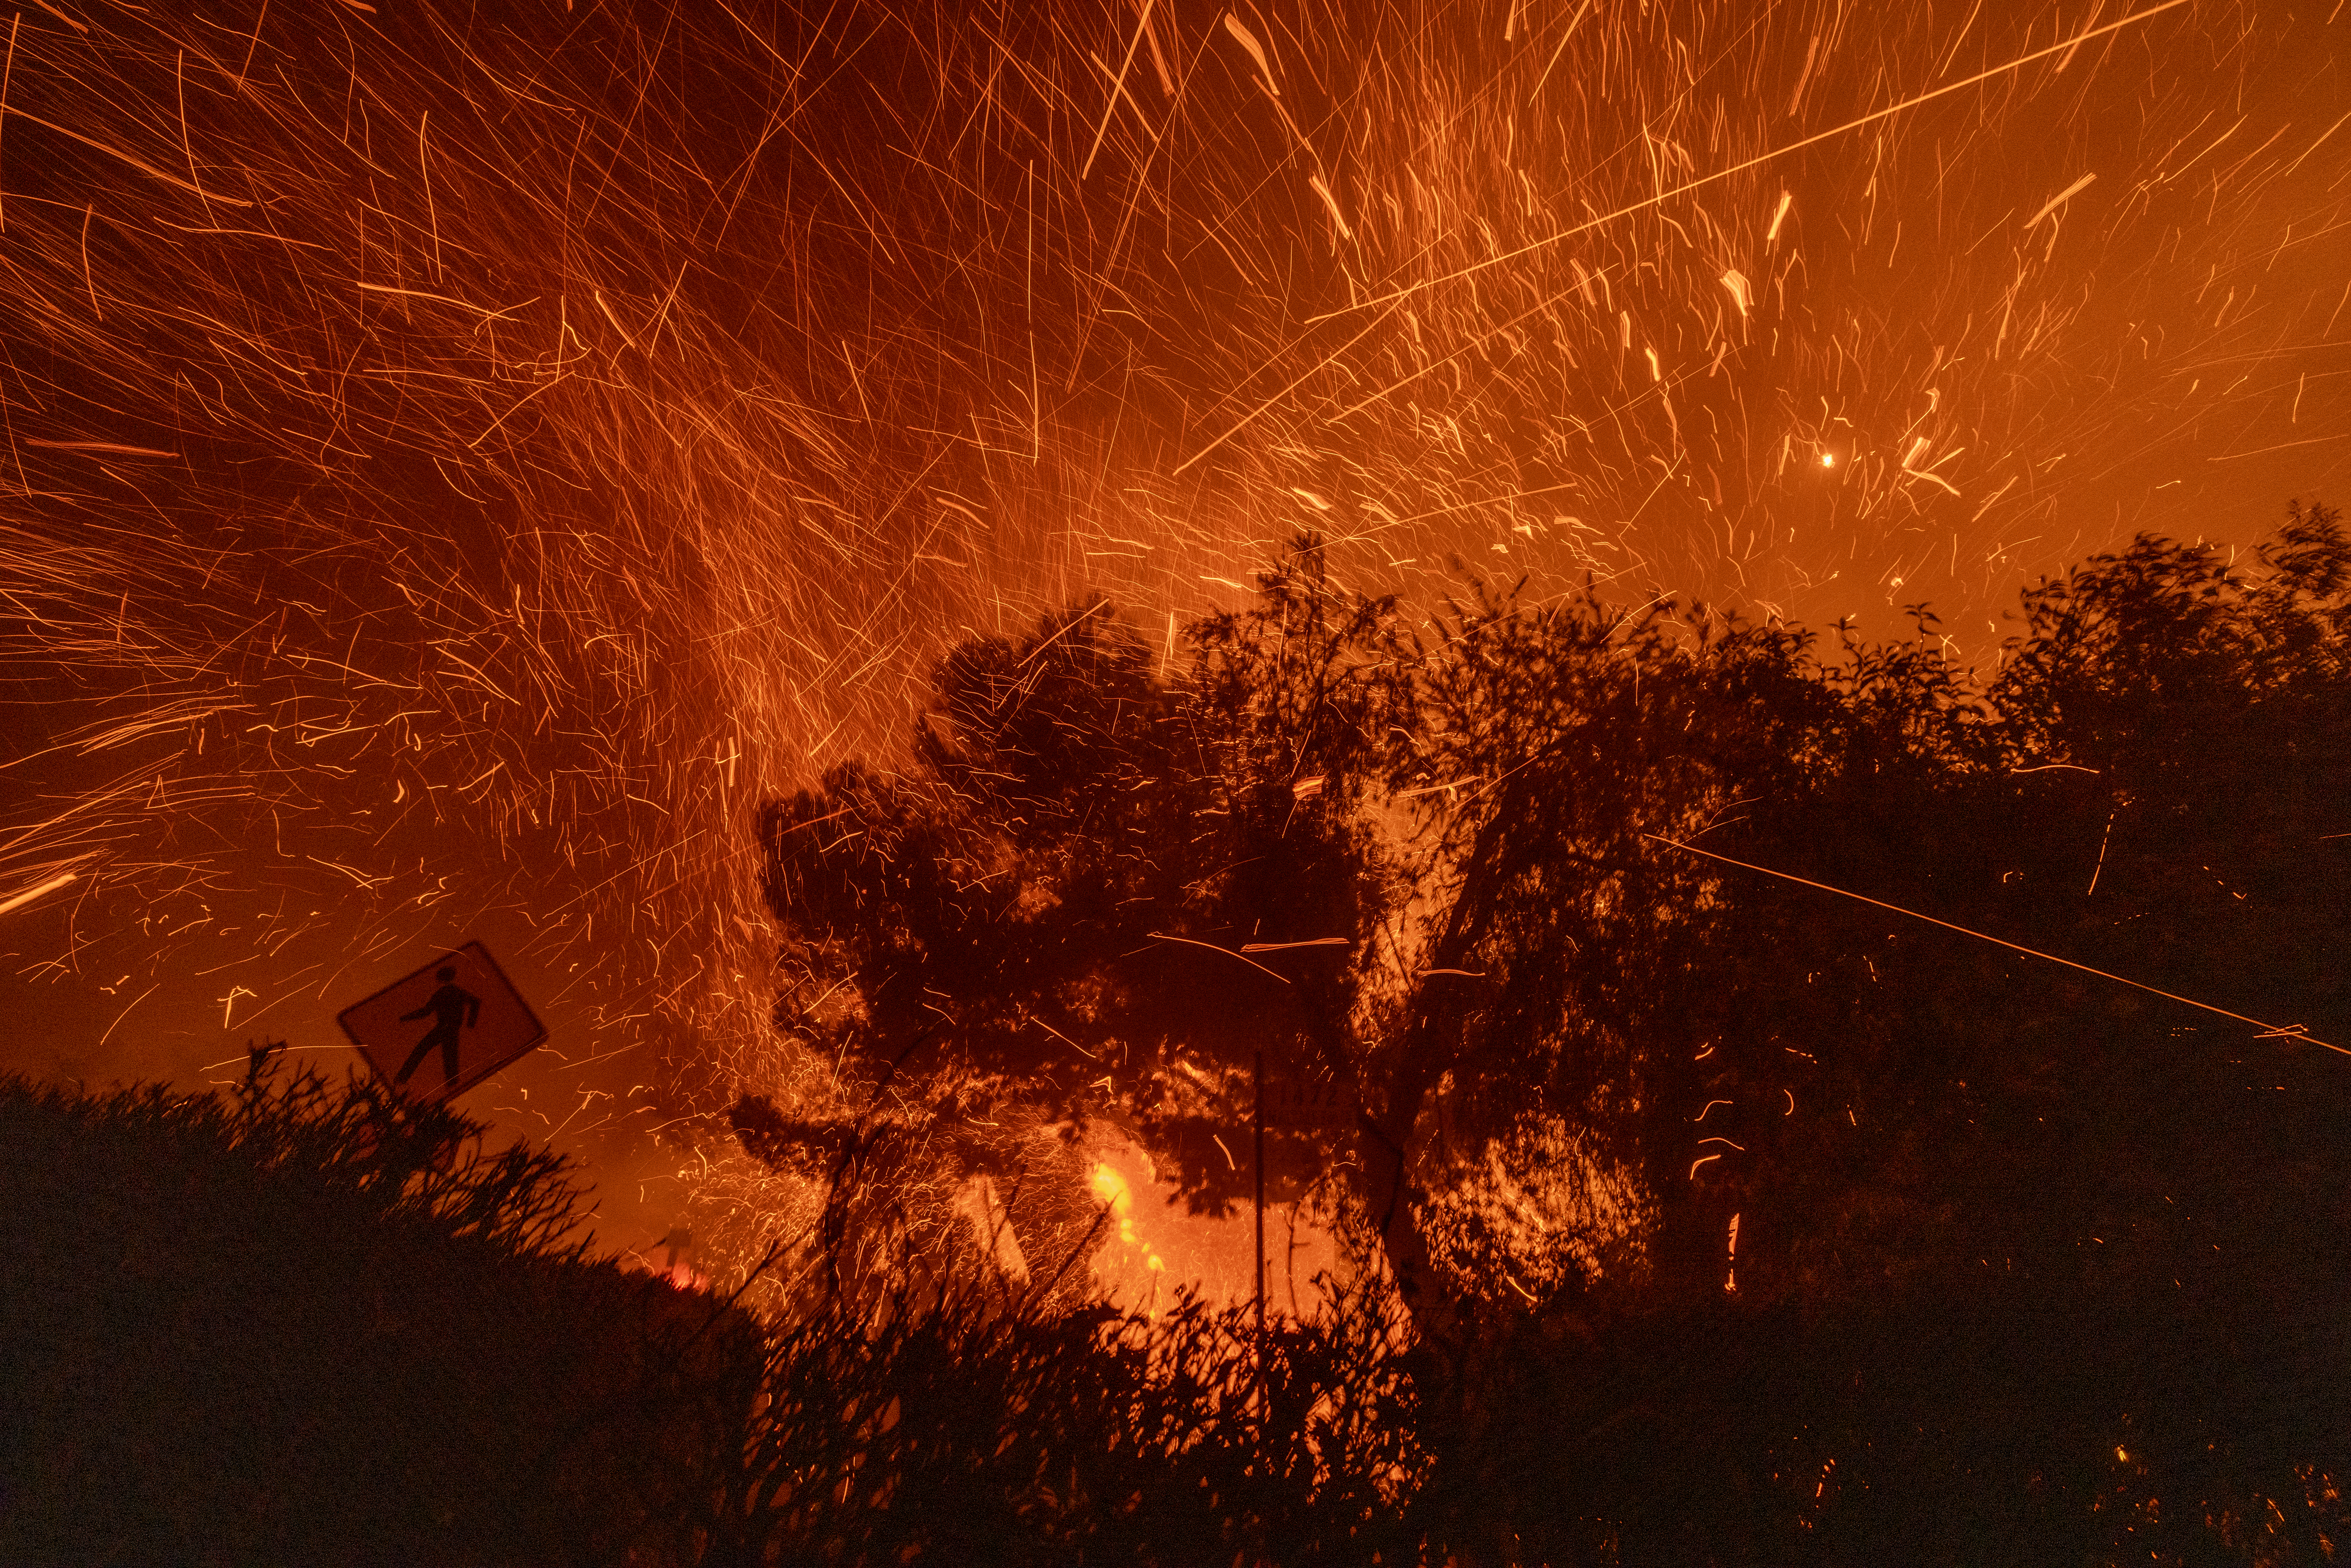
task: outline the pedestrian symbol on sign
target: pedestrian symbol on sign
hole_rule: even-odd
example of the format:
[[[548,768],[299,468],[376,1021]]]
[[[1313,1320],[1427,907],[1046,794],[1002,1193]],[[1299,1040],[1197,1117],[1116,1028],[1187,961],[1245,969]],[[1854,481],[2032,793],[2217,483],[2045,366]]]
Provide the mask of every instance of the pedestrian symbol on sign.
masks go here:
[[[546,1030],[480,943],[469,943],[340,1013],[338,1021],[379,1076],[402,1093],[423,1100],[446,1100],[465,1092],[528,1051],[546,1038]],[[438,1074],[425,1067],[437,1055]],[[421,1035],[416,1024],[430,1019]]]
[[[440,1047],[445,1084],[456,1081],[460,1060],[460,1027],[478,1027],[481,999],[454,984],[457,973],[454,966],[442,966],[435,973],[441,986],[421,1009],[402,1015],[402,1021],[413,1021],[433,1016],[436,1023],[422,1039],[395,1078],[395,1084],[403,1086],[436,1042]]]

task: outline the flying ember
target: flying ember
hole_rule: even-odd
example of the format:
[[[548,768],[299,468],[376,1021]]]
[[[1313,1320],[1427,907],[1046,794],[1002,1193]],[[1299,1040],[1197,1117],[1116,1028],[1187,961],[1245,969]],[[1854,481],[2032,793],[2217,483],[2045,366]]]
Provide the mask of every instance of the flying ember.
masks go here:
[[[758,883],[758,812],[848,758],[906,759],[935,664],[963,640],[1101,601],[1176,652],[1180,622],[1233,605],[1294,535],[1320,537],[1333,582],[1432,608],[1472,578],[1730,605],[1756,617],[1881,625],[1931,600],[1959,657],[1990,656],[2018,585],[2146,528],[2250,541],[2289,494],[2340,493],[2351,432],[2343,225],[2351,136],[2337,134],[2335,18],[2210,0],[1881,8],[1574,0],[1467,4],[659,5],[138,7],[94,3],[16,15],[0,81],[5,648],[12,691],[0,899],[21,1068],[60,1077],[204,1079],[268,1036],[340,1061],[337,1010],[469,940],[494,947],[544,1017],[551,1043],[473,1093],[477,1112],[590,1159],[613,1244],[644,1245],[681,1221],[747,1249],[812,1222],[815,1188],[746,1159],[716,1115],[741,1092],[805,1107],[848,1092],[833,1067],[778,1030],[777,932]],[[1146,1192],[1099,1164],[1123,1246],[1159,1272]]]

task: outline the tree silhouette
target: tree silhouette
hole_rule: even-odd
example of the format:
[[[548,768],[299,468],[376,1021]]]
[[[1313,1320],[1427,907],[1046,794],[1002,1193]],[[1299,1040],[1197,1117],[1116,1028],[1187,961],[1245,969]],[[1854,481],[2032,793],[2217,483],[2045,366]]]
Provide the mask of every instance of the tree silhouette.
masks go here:
[[[1311,540],[1262,579],[1255,604],[1190,627],[1180,660],[1155,653],[1100,603],[951,654],[904,767],[844,766],[766,816],[768,897],[791,938],[779,1022],[871,1081],[977,1082],[1054,1124],[1109,1117],[1139,1134],[1198,1206],[1233,1202],[1250,1175],[1228,1135],[1246,1123],[1251,1056],[1346,1085],[1364,1111],[1353,1139],[1290,1138],[1276,1189],[1321,1157],[1343,1170],[1427,1343],[1453,1364],[1516,1314],[1583,1326],[1721,1299],[1830,1303],[2017,1277],[2044,1284],[2188,1280],[2218,1233],[2290,1259],[2339,1214],[2344,1063],[2320,1051],[1831,891],[1852,893],[2251,1016],[2339,1032],[2346,747],[2346,543],[2331,513],[2295,510],[2276,543],[2240,574],[2215,549],[2146,540],[2026,593],[2024,629],[1984,683],[1949,661],[1924,605],[1910,639],[1882,645],[1657,603],[1628,612],[1587,595],[1540,605],[1481,585],[1427,622],[1329,585]],[[1494,1202],[1447,1203],[1493,1176],[1582,1190],[1543,1272],[1520,1279]],[[769,1154],[841,1135],[747,1103]],[[973,1132],[947,1125],[942,1139],[975,1168],[993,1157]]]
[[[1379,715],[1404,696],[1400,677],[1364,657],[1384,622],[1384,606],[1343,603],[1294,570],[1269,580],[1265,604],[1253,614],[1194,629],[1191,679],[1173,685],[1155,680],[1150,653],[1102,607],[1049,618],[1030,638],[975,640],[947,659],[910,769],[895,775],[852,764],[770,811],[764,825],[769,901],[791,933],[795,981],[778,1007],[779,1019],[832,1055],[935,1078],[962,1072],[1014,1087],[1052,1119],[1113,1115],[1144,1135],[1201,1207],[1221,1207],[1244,1192],[1249,1173],[1218,1152],[1215,1130],[1247,1124],[1248,1067],[1260,1045],[1288,1063],[1344,1069],[1356,969],[1347,946],[1242,953],[1241,948],[1358,936],[1378,860],[1350,809],[1384,744]],[[796,1148],[813,1166],[844,1137],[746,1104],[737,1121],[770,1156]],[[951,1166],[984,1167],[995,1141],[962,1117],[941,1128]]]

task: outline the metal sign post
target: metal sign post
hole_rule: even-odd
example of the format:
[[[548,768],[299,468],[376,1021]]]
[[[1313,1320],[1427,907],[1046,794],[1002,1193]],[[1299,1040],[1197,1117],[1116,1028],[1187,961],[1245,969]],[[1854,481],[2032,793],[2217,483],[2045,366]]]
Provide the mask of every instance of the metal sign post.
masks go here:
[[[1253,1061],[1253,1155],[1255,1238],[1254,1301],[1257,1360],[1261,1406],[1264,1401],[1264,1230],[1265,1174],[1264,1166],[1265,1091],[1263,1052],[1261,1048],[1255,1051]]]
[[[468,1090],[544,1041],[547,1030],[480,942],[470,942],[340,1013],[337,1020],[380,1079],[399,1093],[422,1102],[447,1101]]]

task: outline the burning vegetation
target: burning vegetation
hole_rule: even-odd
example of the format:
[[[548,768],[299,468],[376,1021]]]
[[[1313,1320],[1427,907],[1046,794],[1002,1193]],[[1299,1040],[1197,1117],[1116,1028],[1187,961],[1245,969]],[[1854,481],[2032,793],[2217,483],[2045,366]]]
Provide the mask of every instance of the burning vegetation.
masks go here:
[[[173,1082],[110,1100],[10,1086],[1,1194],[36,1268],[8,1291],[0,1557],[136,1555],[344,1560],[1694,1563],[2331,1558],[2340,1539],[2342,1339],[2350,561],[2334,513],[2273,501],[2342,488],[2346,152],[2338,16],[2212,0],[1897,6],[1654,0],[859,3],[47,0],[9,16],[0,57],[1,915],[19,1065],[52,1079]],[[348,997],[478,936],[543,999],[552,1043],[475,1103],[500,1130],[587,1159],[619,1233],[696,1235],[707,1298],[589,1268],[548,1155],[440,1158],[482,1128],[307,1078],[193,1088],[257,1028],[324,1051]],[[1190,1222],[1272,1218],[1329,1248],[1326,1288],[1195,1294],[1207,1245],[1160,1226],[1169,1192]],[[360,1319],[392,1398],[333,1363],[349,1299],[412,1276],[523,1373],[492,1373],[371,1305]],[[432,1472],[430,1424],[444,1417],[528,1469]],[[235,1490],[177,1454],[233,1430]],[[340,1496],[382,1529],[346,1548],[323,1512]]]

